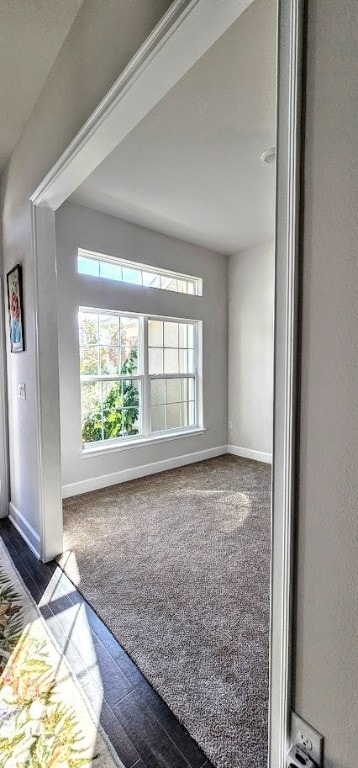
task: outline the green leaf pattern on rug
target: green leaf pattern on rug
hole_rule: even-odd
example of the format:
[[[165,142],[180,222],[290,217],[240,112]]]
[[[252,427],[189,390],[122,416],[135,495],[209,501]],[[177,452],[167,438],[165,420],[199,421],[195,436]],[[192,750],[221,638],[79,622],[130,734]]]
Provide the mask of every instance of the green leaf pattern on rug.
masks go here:
[[[80,768],[92,765],[92,759],[88,759],[88,749],[74,711],[59,700],[61,695],[56,680],[56,670],[50,662],[46,641],[29,636],[29,626],[25,627],[22,607],[19,596],[14,589],[9,579],[0,567],[0,673],[1,677],[0,694],[0,768]]]

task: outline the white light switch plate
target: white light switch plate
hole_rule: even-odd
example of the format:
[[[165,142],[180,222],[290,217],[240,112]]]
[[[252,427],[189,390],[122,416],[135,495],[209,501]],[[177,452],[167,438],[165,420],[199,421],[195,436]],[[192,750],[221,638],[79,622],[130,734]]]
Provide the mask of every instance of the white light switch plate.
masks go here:
[[[19,384],[18,385],[18,398],[25,401],[26,399],[26,385],[25,383],[21,383]]]

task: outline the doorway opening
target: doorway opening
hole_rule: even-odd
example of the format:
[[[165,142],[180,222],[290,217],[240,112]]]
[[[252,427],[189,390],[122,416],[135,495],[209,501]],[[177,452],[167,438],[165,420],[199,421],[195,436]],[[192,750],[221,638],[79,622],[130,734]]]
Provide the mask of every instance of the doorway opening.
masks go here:
[[[300,18],[298,4],[293,3],[289,8],[284,9],[280,8],[280,27],[283,41],[291,40],[288,49],[279,41],[281,56],[280,60],[282,109],[283,114],[280,118],[280,103],[279,101],[278,146],[282,147],[278,165],[278,207],[276,216],[277,232],[283,237],[280,241],[280,248],[276,243],[276,315],[275,338],[275,458],[273,495],[274,499],[274,509],[285,510],[276,522],[274,516],[274,541],[276,531],[282,534],[276,554],[274,549],[272,575],[273,588],[271,606],[271,672],[269,728],[270,732],[269,749],[271,764],[281,765],[288,734],[287,721],[289,695],[288,682],[289,656],[290,570],[290,531],[292,490],[292,462],[293,428],[292,418],[294,403],[294,352],[295,284],[294,274],[296,233],[296,204],[297,180],[295,173],[297,158],[297,130],[299,95],[299,61],[300,55],[299,40]],[[174,3],[176,9],[172,9],[171,16],[161,28],[157,36],[156,43],[163,42],[164,33],[171,29],[171,38],[159,47],[153,57],[153,39],[144,51],[141,65],[145,60],[147,65],[142,73],[143,77],[138,77],[138,60],[132,64],[133,86],[130,90],[132,99],[127,99],[127,103],[123,104],[123,98],[118,99],[118,94],[123,93],[128,84],[129,74],[121,81],[97,111],[91,125],[86,126],[80,140],[68,150],[68,157],[72,158],[72,163],[66,158],[61,158],[57,166],[32,197],[33,209],[35,262],[44,266],[45,247],[47,260],[46,274],[38,269],[38,330],[40,342],[43,329],[43,323],[48,315],[45,304],[55,297],[47,291],[45,302],[41,297],[41,284],[45,283],[54,264],[49,257],[49,239],[51,243],[50,251],[55,258],[55,244],[53,238],[54,215],[45,208],[39,207],[45,204],[53,211],[58,210],[58,218],[72,207],[86,209],[87,205],[73,199],[65,204],[61,212],[60,208],[76,190],[81,187],[86,177],[96,170],[115,149],[122,138],[121,144],[131,138],[136,126],[140,128],[147,114],[151,114],[156,105],[161,103],[177,82],[181,80],[200,59],[220,39],[243,12],[242,18],[258,4],[254,3],[227,3],[228,9],[210,26],[207,19],[201,18],[198,23],[192,8],[181,16],[183,3]],[[42,473],[41,481],[43,510],[41,539],[43,559],[47,559],[58,552],[62,547],[62,526],[60,498],[54,499],[54,473],[50,474],[49,469],[53,470],[55,453],[59,453],[59,445],[52,439],[59,431],[59,413],[55,414],[51,425],[45,418],[41,422],[40,448]],[[83,312],[98,310],[98,334],[101,315],[125,311],[127,317],[131,313],[146,315],[147,323],[151,320],[163,323],[163,340],[162,344],[144,345],[144,349],[162,350],[163,369],[166,350],[176,350],[179,361],[181,348],[187,351],[192,347],[184,347],[166,345],[164,339],[165,323],[177,324],[177,332],[179,340],[179,325],[195,321],[205,323],[196,317],[196,311],[183,313],[177,310],[177,298],[172,290],[171,302],[174,310],[169,314],[156,312],[123,308],[115,309],[99,300],[92,292],[92,301],[80,305]],[[152,415],[149,408],[161,407],[162,420],[165,413],[165,428],[157,431],[167,432],[169,406],[180,404],[180,420],[185,419],[182,415],[185,410],[189,413],[189,403],[194,402],[183,395],[180,401],[171,402],[168,398],[167,379],[165,385],[165,401],[145,403],[145,396],[143,391],[143,413]],[[101,254],[105,259],[109,256],[125,258],[126,254],[111,253],[106,235],[100,248],[95,248],[93,241],[80,243],[77,247]],[[39,393],[39,411],[44,414],[46,409],[46,389],[44,382],[49,373],[38,359]],[[187,53],[184,68],[178,58],[171,58],[170,46],[175,41],[176,45],[184,40],[184,48],[192,48]],[[194,56],[192,45],[188,46],[188,39],[185,35],[185,26],[190,16],[191,32],[196,29],[200,31]],[[172,65],[158,80],[156,76],[162,64],[161,57],[165,48]],[[104,435],[104,410],[108,410],[107,401],[103,399],[103,383],[101,379],[101,396],[95,400],[98,412],[97,401],[101,406],[102,438]],[[153,231],[153,221],[142,223],[129,221],[128,208],[125,220],[129,227],[145,228]],[[92,454],[81,455],[82,467],[93,462],[97,458],[96,454],[103,449],[96,446]],[[221,446],[209,445],[208,449],[225,448],[214,456],[214,460],[228,451],[234,444],[227,439]],[[179,425],[201,430],[206,437],[205,417],[200,422],[195,418],[193,423]],[[195,242],[196,236],[195,232],[183,238],[193,246],[211,251],[213,248]],[[81,401],[82,374],[77,369],[77,406]],[[158,267],[167,268],[167,264],[157,264],[153,258],[148,261],[141,256],[140,262],[150,267]],[[107,448],[107,462],[118,450],[124,454],[125,448]],[[123,402],[123,378],[121,384],[122,401],[118,404],[117,411],[140,405],[129,406]],[[117,439],[141,436],[137,431],[135,435],[123,434],[123,414],[121,420],[121,433]],[[181,239],[180,233],[169,234],[157,229],[162,237]],[[155,452],[157,448],[155,443],[150,449],[155,465],[161,460]],[[141,87],[145,98],[140,102],[144,115],[138,109],[138,91]],[[43,450],[48,439],[49,443],[51,429],[52,455]],[[95,147],[92,142],[94,124],[98,126],[98,133]],[[215,290],[212,296],[212,310],[218,310]],[[155,86],[152,91],[148,86],[148,76],[153,78]],[[183,439],[199,440],[200,435],[185,435]],[[101,374],[99,367],[93,376],[97,379],[108,374]],[[168,434],[163,434],[162,445],[169,444]],[[104,216],[115,218],[111,212],[96,211]],[[71,326],[79,345],[78,327]],[[132,216],[138,214],[132,201],[130,207]],[[196,276],[194,270],[190,269],[182,273],[191,276]],[[180,457],[187,457],[198,452],[194,450],[189,453],[181,453]],[[86,156],[91,159],[84,173],[84,161]],[[291,137],[291,143],[279,142],[288,135]],[[50,374],[53,378],[59,368],[56,364]],[[216,378],[222,378],[223,374],[220,368],[215,373]],[[222,407],[223,396],[215,404],[215,408]],[[181,371],[176,370],[171,373],[179,380]],[[103,132],[104,113],[109,122]],[[140,470],[146,464],[136,465],[137,477]],[[221,352],[220,339],[214,339],[217,343],[217,350]],[[200,415],[200,405],[195,404],[195,413]],[[148,444],[140,447],[141,451],[148,450]],[[108,109],[111,102],[117,107],[113,110]],[[193,295],[186,298],[191,301],[199,297]],[[56,386],[51,392],[52,406]],[[286,173],[289,184],[282,183]],[[118,134],[118,125],[121,125],[122,137]],[[84,410],[78,412],[82,415],[82,438]],[[171,439],[179,441],[179,435],[173,435]],[[74,262],[79,253],[71,254]],[[226,427],[226,436],[231,428],[228,423]],[[141,285],[141,293],[149,287]],[[205,336],[203,331],[203,351],[205,348]],[[164,377],[164,370],[155,375]],[[49,357],[57,350],[52,347]],[[58,474],[59,491],[62,483]],[[138,259],[133,257],[129,258],[132,263]],[[128,375],[133,390],[132,376]],[[261,153],[271,146],[271,141],[269,147],[264,146]],[[287,218],[287,210],[291,213],[291,218]],[[120,319],[118,319],[119,334],[121,326]],[[87,480],[83,475],[78,481]],[[127,119],[123,120],[123,112],[123,108]],[[165,289],[161,292],[167,294],[169,289]],[[126,345],[118,344],[118,355],[119,348]],[[60,361],[61,359],[61,338],[60,341]],[[128,374],[118,373],[118,377]],[[203,380],[205,370],[203,361]],[[120,216],[123,220],[123,208]],[[222,253],[226,257],[233,255]],[[131,291],[127,285],[127,294]],[[99,359],[101,359],[101,350],[99,350]],[[227,421],[234,423],[234,418]],[[189,377],[193,372],[187,371]],[[90,383],[98,384],[98,380]],[[137,422],[135,418],[131,426]],[[216,29],[213,35],[213,25]],[[169,222],[164,221],[164,227]],[[240,287],[243,282],[240,277]],[[98,347],[105,346],[97,343]],[[219,282],[215,288],[219,289]],[[246,446],[237,446],[242,449]],[[77,352],[79,357],[79,346]],[[190,460],[184,463],[189,464]]]
[[[56,212],[62,477],[64,501],[64,554],[59,561],[214,765],[265,765],[268,747],[271,462],[273,429],[273,353],[275,222],[275,161],[266,151],[276,146],[276,69],[277,1],[254,0],[80,185]]]

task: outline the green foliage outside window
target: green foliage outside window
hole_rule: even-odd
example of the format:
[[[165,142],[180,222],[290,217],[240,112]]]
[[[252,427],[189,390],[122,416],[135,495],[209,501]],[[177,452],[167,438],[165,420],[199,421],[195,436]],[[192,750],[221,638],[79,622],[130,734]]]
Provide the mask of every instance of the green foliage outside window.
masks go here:
[[[82,420],[82,442],[87,443],[116,438],[122,436],[138,435],[139,399],[139,393],[137,380],[127,380],[121,380],[111,383],[111,388],[101,404],[100,399],[94,403],[90,413]],[[120,371],[121,374],[130,376],[137,372],[137,348],[132,348]]]

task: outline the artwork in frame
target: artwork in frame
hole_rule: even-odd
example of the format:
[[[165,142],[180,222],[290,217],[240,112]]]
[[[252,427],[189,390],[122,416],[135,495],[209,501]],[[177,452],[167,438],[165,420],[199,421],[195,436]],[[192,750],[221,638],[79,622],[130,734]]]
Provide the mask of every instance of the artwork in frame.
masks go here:
[[[19,352],[24,351],[24,337],[23,318],[22,295],[22,270],[21,265],[17,264],[7,275],[8,304],[9,312],[9,322],[10,338],[11,352]]]

